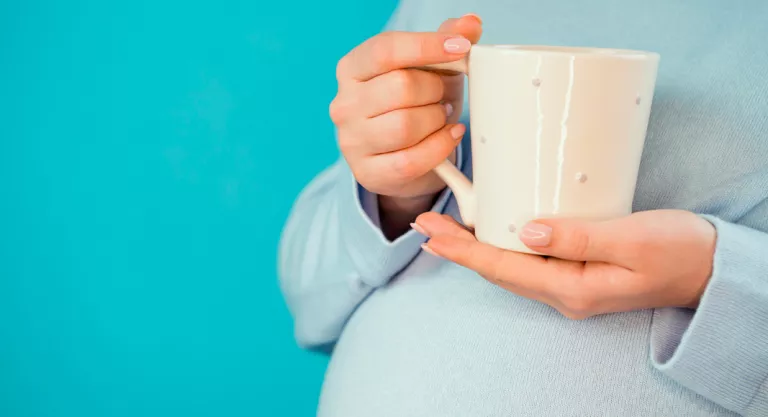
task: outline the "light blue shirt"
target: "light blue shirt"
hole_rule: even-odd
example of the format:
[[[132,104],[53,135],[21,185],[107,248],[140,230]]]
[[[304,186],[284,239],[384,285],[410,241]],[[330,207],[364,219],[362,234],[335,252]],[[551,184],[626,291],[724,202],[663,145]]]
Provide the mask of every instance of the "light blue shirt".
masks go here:
[[[295,335],[301,347],[332,352],[318,411],[321,416],[343,417],[466,416],[768,416],[768,46],[768,1],[689,0],[685,1],[548,0],[526,1],[510,0],[403,0],[387,28],[411,31],[434,31],[444,19],[475,11],[485,20],[482,42],[616,47],[657,51],[662,57],[652,114],[635,196],[635,211],[674,207],[695,212],[715,224],[717,235],[713,274],[698,310],[670,308],[604,315],[583,321],[571,321],[545,305],[518,296],[489,283],[467,269],[421,252],[420,245],[426,239],[413,230],[391,242],[380,232],[375,198],[359,186],[342,158],[312,181],[297,200],[280,241],[280,284],[295,321]],[[459,218],[455,200],[446,189],[433,209]],[[462,144],[459,166],[471,178],[472,169],[468,132]]]

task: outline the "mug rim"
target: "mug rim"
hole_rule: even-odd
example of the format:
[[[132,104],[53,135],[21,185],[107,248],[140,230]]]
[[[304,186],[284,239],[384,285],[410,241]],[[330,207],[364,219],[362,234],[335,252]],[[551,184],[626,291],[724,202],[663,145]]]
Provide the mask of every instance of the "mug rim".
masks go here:
[[[639,50],[603,47],[593,47],[554,45],[526,44],[475,44],[472,48],[479,48],[489,50],[497,50],[502,51],[507,54],[518,54],[522,55],[531,54],[539,54],[592,57],[642,59],[659,59],[659,53]]]

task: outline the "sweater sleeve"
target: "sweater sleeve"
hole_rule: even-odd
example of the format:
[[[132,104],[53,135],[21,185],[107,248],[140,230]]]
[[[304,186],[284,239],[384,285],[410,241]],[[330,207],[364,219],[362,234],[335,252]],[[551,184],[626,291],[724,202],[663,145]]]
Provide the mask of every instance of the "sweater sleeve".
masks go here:
[[[697,310],[662,309],[655,311],[651,335],[651,354],[654,365],[665,374],[688,388],[726,408],[745,416],[768,416],[768,201],[764,201],[736,224],[711,215],[701,215],[716,227],[717,237],[712,276]]]
[[[294,321],[294,336],[301,347],[325,353],[330,352],[346,321],[358,305],[378,286],[382,285],[414,258],[420,249],[422,239],[413,230],[393,241],[388,241],[378,227],[378,210],[375,196],[365,190],[357,183],[344,159],[340,157],[337,162],[314,178],[305,188],[294,203],[281,235],[278,254],[278,277],[281,291]],[[401,0],[385,25],[384,30],[408,30],[412,4],[411,0]],[[440,210],[447,198],[447,190],[436,203],[435,209]]]
[[[299,196],[285,225],[280,243],[278,272],[281,290],[294,320],[294,335],[300,347],[325,352],[330,351],[346,321],[356,308],[373,290],[385,284],[417,256],[426,238],[412,230],[391,241],[384,236],[376,221],[378,217],[375,196],[362,189],[342,158],[335,164],[316,177]],[[442,212],[452,192],[447,187],[440,195],[432,210]],[[365,196],[369,197],[370,213],[366,213],[362,206]],[[457,160],[461,161],[461,146],[457,150]]]

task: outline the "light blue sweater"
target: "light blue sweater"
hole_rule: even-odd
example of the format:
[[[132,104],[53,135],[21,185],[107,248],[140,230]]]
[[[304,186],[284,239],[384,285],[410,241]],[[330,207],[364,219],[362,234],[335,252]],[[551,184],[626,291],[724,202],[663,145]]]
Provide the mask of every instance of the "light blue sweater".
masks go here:
[[[279,264],[281,287],[295,320],[295,334],[300,346],[333,352],[320,399],[319,415],[333,417],[484,416],[768,416],[768,46],[768,1],[670,0],[475,0],[404,0],[390,22],[389,29],[432,32],[445,19],[473,11],[483,16],[485,32],[481,43],[523,43],[631,48],[658,51],[662,57],[649,130],[636,193],[635,210],[674,208],[690,210],[712,221],[718,232],[713,275],[698,311],[671,308],[606,315],[583,321],[570,321],[547,306],[520,297],[492,285],[466,269],[423,253],[419,246],[426,238],[412,231],[390,243],[379,230],[375,198],[359,187],[342,159],[312,181],[298,199],[283,233]],[[459,218],[455,201],[447,189],[433,209]],[[462,145],[460,166],[470,176],[472,172],[468,133]]]

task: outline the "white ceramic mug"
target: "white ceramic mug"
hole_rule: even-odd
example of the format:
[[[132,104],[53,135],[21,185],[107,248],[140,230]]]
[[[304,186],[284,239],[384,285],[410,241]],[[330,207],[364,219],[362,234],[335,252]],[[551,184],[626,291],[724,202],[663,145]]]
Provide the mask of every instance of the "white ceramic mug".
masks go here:
[[[659,55],[651,52],[597,48],[501,45],[474,45],[464,59],[445,64],[431,65],[432,69],[463,72],[468,75],[474,185],[448,160],[434,169],[455,194],[464,224],[474,228],[478,240],[504,249],[536,254],[519,240],[518,232],[528,222],[537,218],[566,217],[605,219],[630,215],[656,81]]]

